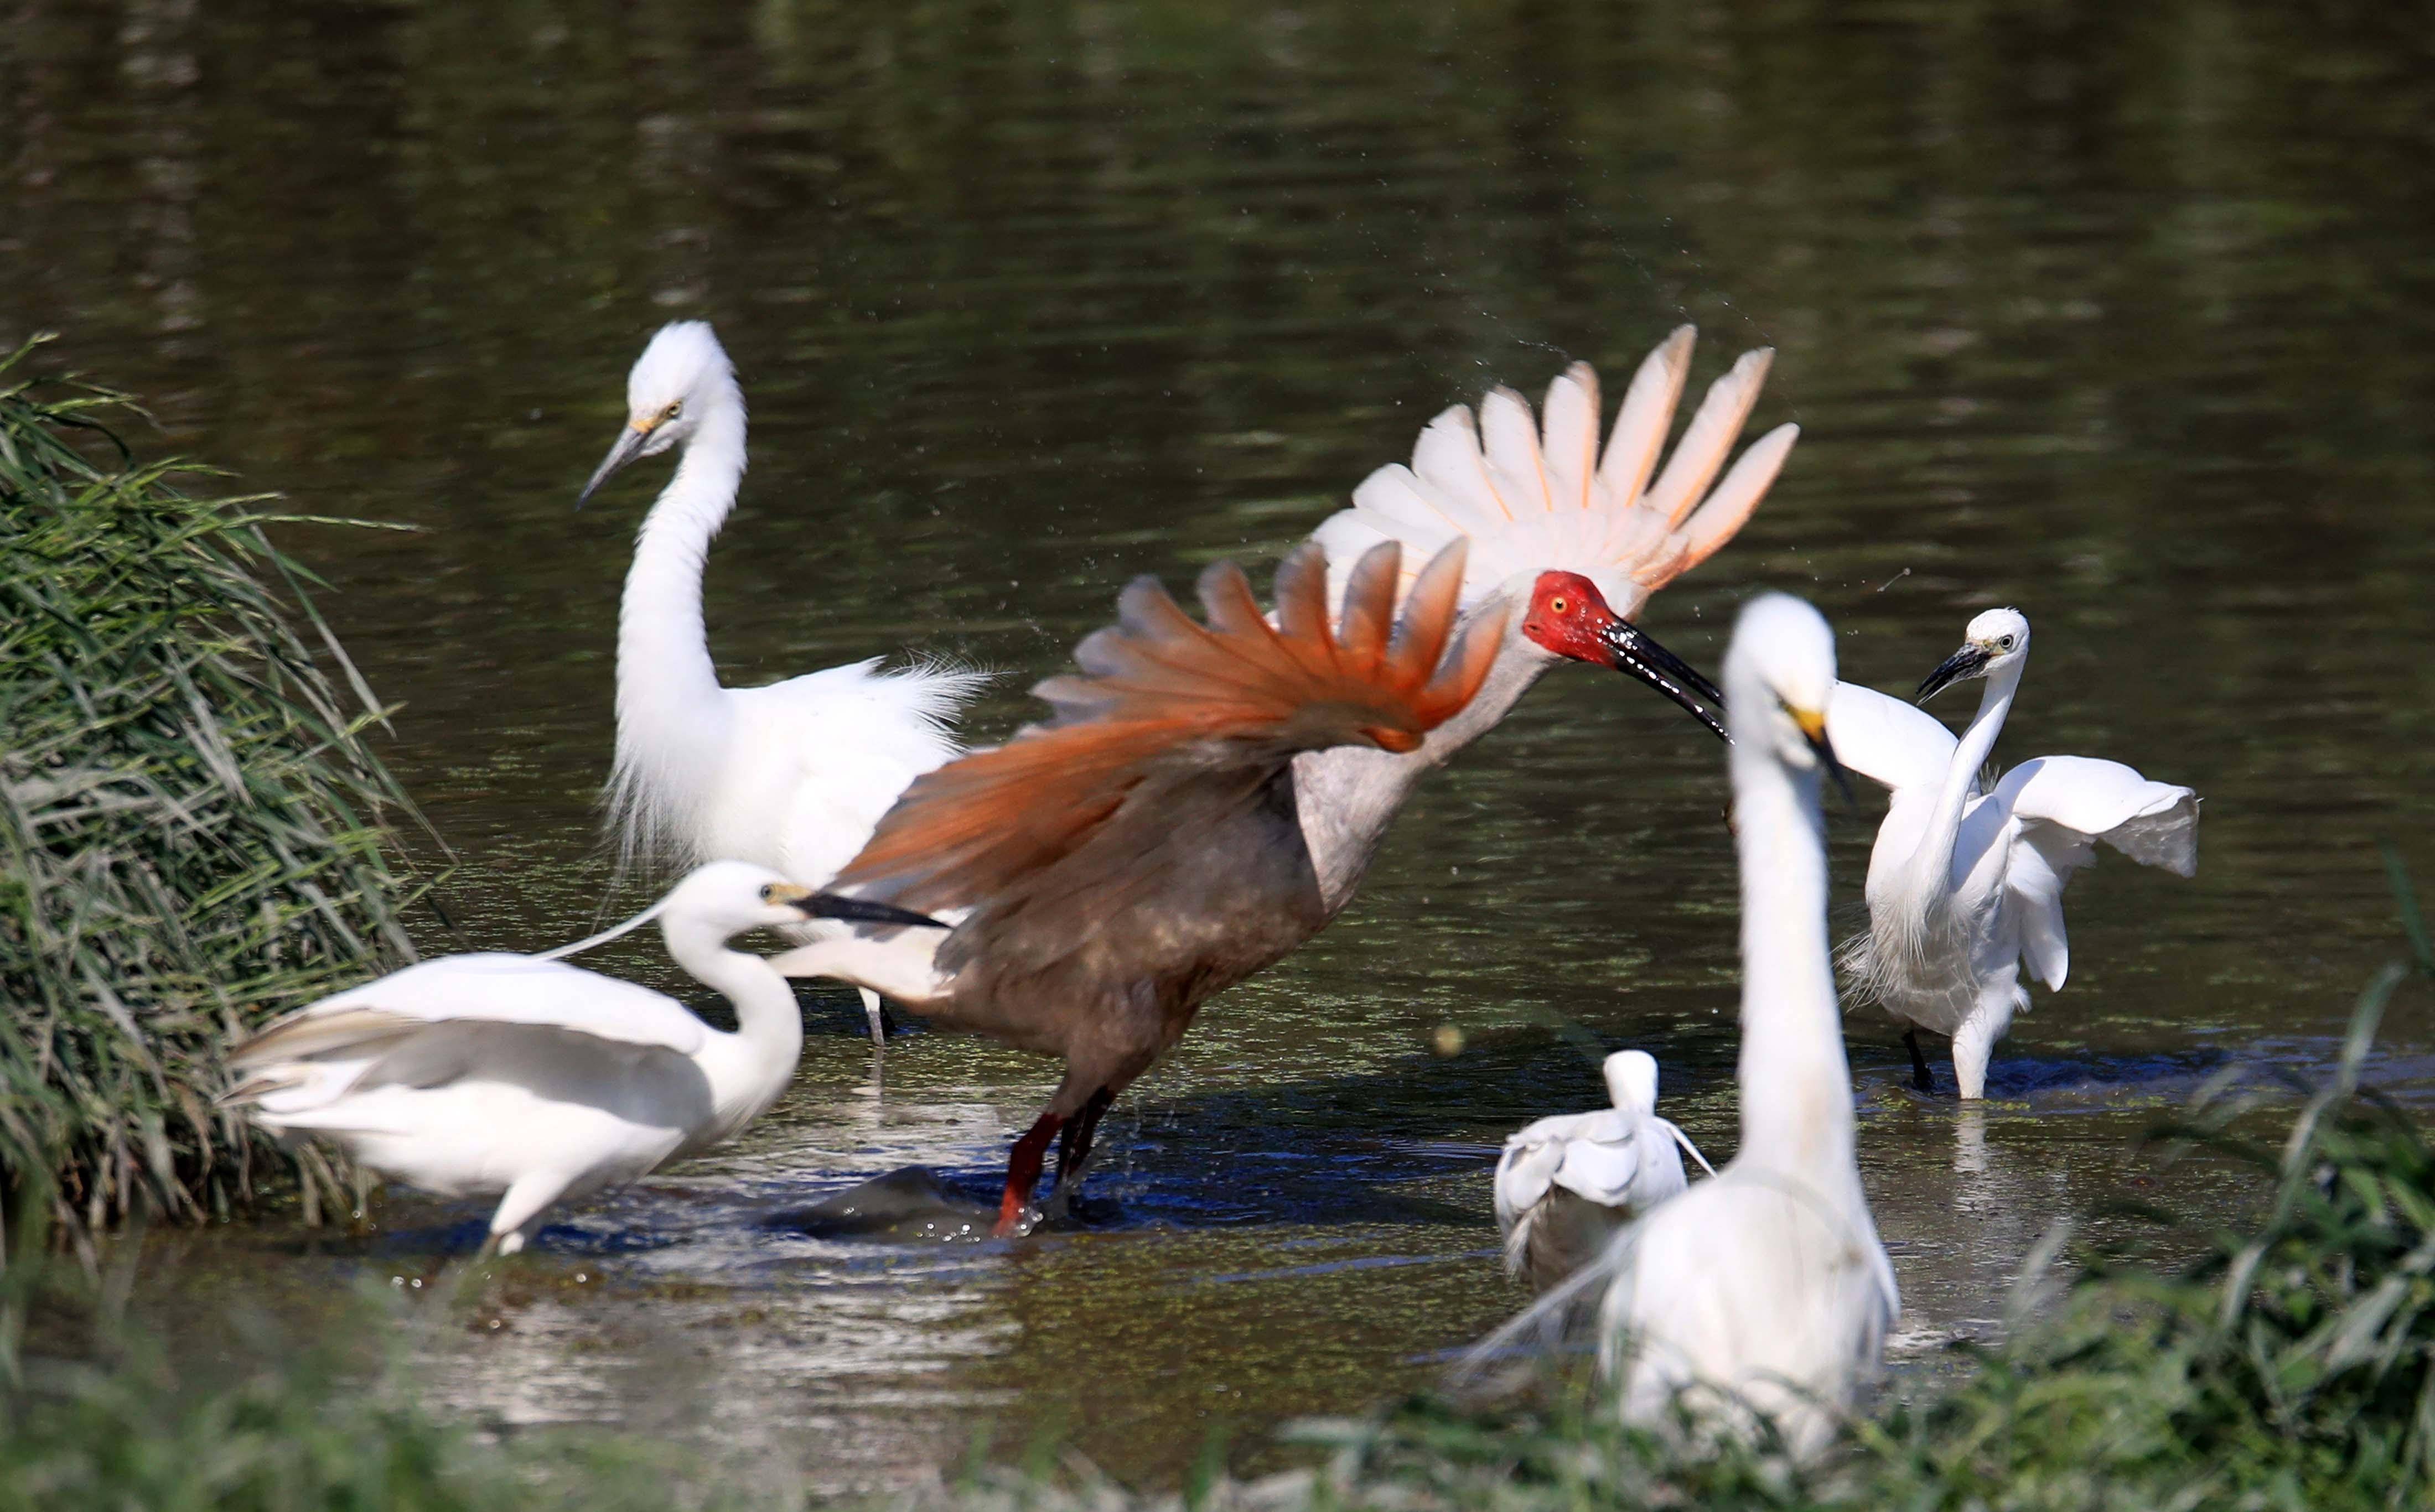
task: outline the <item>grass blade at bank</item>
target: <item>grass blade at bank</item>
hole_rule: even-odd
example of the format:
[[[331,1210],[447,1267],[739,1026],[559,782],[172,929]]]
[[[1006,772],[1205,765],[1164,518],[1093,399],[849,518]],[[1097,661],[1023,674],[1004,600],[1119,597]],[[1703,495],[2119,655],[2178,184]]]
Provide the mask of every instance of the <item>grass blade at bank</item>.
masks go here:
[[[203,470],[171,461],[138,463],[103,420],[141,415],[123,394],[27,376],[31,344],[0,361],[0,1179],[11,1200],[38,1177],[67,1233],[83,1232],[143,1209],[181,1219],[225,1213],[252,1195],[266,1172],[302,1159],[308,1203],[332,1174],[318,1156],[290,1157],[210,1104],[225,1084],[221,1046],[261,1017],[413,958],[397,913],[411,891],[385,824],[412,806],[362,738],[379,713],[302,592],[306,574],[268,545],[257,499],[199,499],[180,487]],[[296,627],[301,610],[322,649],[319,660]],[[335,685],[322,662],[340,662],[349,691]]]

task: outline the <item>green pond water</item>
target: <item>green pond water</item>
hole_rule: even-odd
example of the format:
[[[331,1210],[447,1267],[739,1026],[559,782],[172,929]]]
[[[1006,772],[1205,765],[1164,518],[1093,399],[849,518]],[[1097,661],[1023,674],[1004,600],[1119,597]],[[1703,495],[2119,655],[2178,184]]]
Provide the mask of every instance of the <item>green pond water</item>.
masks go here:
[[[747,496],[708,566],[713,647],[738,683],[905,647],[1002,669],[971,730],[995,739],[1133,574],[1275,559],[1444,405],[1593,359],[1611,388],[1674,323],[1700,325],[1699,384],[1752,345],[1779,351],[1751,433],[1793,419],[1805,438],[1742,538],[1649,609],[1650,632],[1712,669],[1736,603],[1763,586],[1809,595],[1838,626],[1846,678],[1907,690],[1985,605],[2023,607],[2038,648],[1998,759],[2064,750],[2120,758],[2204,795],[2200,876],[2187,884],[2111,856],[2071,888],[2072,976],[1999,1046],[1983,1111],[1911,1092],[1902,1047],[1873,1010],[1848,1020],[1867,1184],[1904,1291],[1903,1368],[2002,1323],[2005,1287],[2049,1222],[2123,1194],[2229,1218],[2248,1190],[2230,1173],[2131,1153],[2154,1114],[2229,1063],[2305,1076],[2330,1063],[2354,989],[2394,946],[2379,837],[2435,877],[2428,655],[2435,643],[2434,70],[2425,26],[2388,7],[2046,4],[895,5],[278,4],[271,0],[14,0],[0,29],[0,341],[58,329],[53,359],[148,396],[166,439],[312,511],[412,524],[413,533],[285,529],[371,683],[402,705],[388,753],[461,861],[423,948],[542,948],[644,900],[611,886],[592,808],[608,760],[616,589],[657,469],[571,508],[623,416],[624,369],[660,320],[711,318],[737,360],[754,414]],[[1310,948],[1225,996],[1113,1117],[1094,1226],[1008,1248],[816,1243],[761,1220],[910,1162],[982,1190],[1055,1078],[1044,1062],[943,1034],[900,1038],[877,1089],[851,996],[808,990],[803,1074],[773,1114],[719,1154],[565,1213],[476,1316],[417,1346],[434,1397],[500,1429],[578,1422],[667,1435],[846,1493],[1057,1431],[1129,1481],[1168,1483],[1222,1431],[1240,1468],[1274,1463],[1268,1428],[1416,1387],[1522,1300],[1495,1264],[1487,1177],[1497,1141],[1527,1118],[1596,1103],[1595,1049],[1644,1045],[1666,1066],[1666,1108],[1720,1160],[1734,1144],[1735,896],[1718,747],[1657,698],[1579,670],[1552,677],[1407,811],[1356,905]],[[482,1208],[390,1194],[354,1236],[271,1218],[145,1240],[138,1300],[171,1324],[262,1310],[305,1331],[349,1287],[424,1279],[472,1243]],[[2373,1074],[2409,1101],[2435,1094],[2435,1033],[2399,1012]],[[1856,907],[1877,802],[1832,820],[1839,904]],[[596,964],[682,990],[648,940]]]

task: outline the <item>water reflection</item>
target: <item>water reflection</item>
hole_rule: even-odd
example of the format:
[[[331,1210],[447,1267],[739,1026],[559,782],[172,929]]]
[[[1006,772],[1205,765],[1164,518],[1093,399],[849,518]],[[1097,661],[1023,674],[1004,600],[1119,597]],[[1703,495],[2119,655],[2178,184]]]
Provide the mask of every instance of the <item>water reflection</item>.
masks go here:
[[[310,509],[416,524],[416,535],[288,530],[373,686],[405,702],[393,759],[469,865],[448,902],[470,944],[527,948],[579,935],[602,905],[591,800],[607,765],[615,598],[638,507],[571,512],[643,334],[676,313],[717,319],[754,400],[755,470],[708,571],[712,644],[732,682],[922,644],[1010,670],[977,727],[997,735],[1131,574],[1277,556],[1441,407],[1500,379],[1535,390],[1573,354],[1617,373],[1679,319],[1701,325],[1701,383],[1746,345],[1780,350],[1755,428],[1797,419],[1805,437],[1746,537],[1653,606],[1652,634],[1712,663],[1732,605],[1760,584],[1811,594],[1839,627],[1847,676],[1899,689],[1977,607],[2018,602],[2040,627],[2035,704],[2001,750],[2100,749],[2206,794],[2207,854],[2195,885],[2168,889],[2110,859],[2073,883],[2074,980],[2013,1025],[1978,1121],[1907,1092],[1908,1057],[1881,1019],[1852,1018],[1865,1175],[1921,1338],[1995,1327],[2001,1290],[2049,1217],[2159,1177],[2123,1151],[2157,1108],[2226,1061],[2321,1067],[2392,932],[2372,841],[2427,850],[2435,431],[2423,168],[2435,114],[2425,29],[2399,9],[1994,3],[1649,8],[1450,0],[1419,8],[759,1],[748,6],[282,7],[264,0],[19,0],[0,61],[0,340],[59,327],[63,359],[150,397],[170,438]],[[1003,1412],[1009,1443],[1061,1417],[1118,1472],[1172,1476],[1220,1420],[1258,1428],[1406,1388],[1519,1300],[1486,1257],[1490,1152],[1513,1126],[1597,1098],[1595,1062],[1547,1025],[1659,1055],[1672,1114],[1719,1160],[1733,1144],[1734,892],[1716,753],[1595,678],[1554,677],[1406,813],[1353,913],[1281,968],[1228,995],[1129,1106],[1108,1223],[1003,1252],[820,1246],[757,1221],[908,1162],[984,1182],[1046,1078],[1021,1057],[941,1036],[898,1040],[874,1100],[850,997],[816,997],[798,1092],[741,1145],[553,1229],[499,1328],[433,1338],[457,1399],[500,1416],[665,1424],[873,1486],[961,1452],[977,1418]],[[337,1272],[435,1263],[461,1211],[392,1203],[372,1249],[243,1226],[152,1240],[184,1285],[320,1296]],[[2425,1029],[2398,1019],[2376,1073],[2416,1100],[2435,1087]],[[1840,896],[1856,897],[1874,816],[1834,830]],[[2231,1176],[2175,1170],[2176,1202],[2231,1211]],[[682,989],[643,943],[603,967]]]

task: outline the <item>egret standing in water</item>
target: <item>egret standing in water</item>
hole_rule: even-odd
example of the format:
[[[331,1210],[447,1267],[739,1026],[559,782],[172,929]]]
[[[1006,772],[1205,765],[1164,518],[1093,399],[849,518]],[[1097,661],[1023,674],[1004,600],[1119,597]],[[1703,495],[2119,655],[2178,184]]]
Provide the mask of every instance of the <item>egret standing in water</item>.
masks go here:
[[[1601,1254],[1614,1235],[1633,1218],[1684,1190],[1684,1150],[1713,1176],[1713,1169],[1679,1127],[1655,1114],[1659,1066],[1645,1051],[1622,1050],[1607,1056],[1602,1071],[1613,1107],[1595,1112],[1541,1118],[1507,1139],[1494,1176],[1494,1211],[1504,1236],[1507,1271],[1544,1292]]]
[[[657,918],[669,954],[687,973],[728,997],[740,1025],[734,1034],[713,1029],[668,996],[541,956],[493,953],[444,957],[418,964],[289,1014],[232,1049],[229,1059],[242,1080],[220,1099],[269,1130],[330,1139],[369,1169],[437,1194],[501,1194],[484,1250],[511,1255],[526,1246],[551,1205],[626,1182],[733,1136],[771,1105],[792,1078],[802,1045],[802,1023],[789,983],[763,958],[727,948],[730,937],[755,928],[798,926],[814,917],[923,924],[921,916],[843,899],[820,898],[766,868],[727,861],[698,869],[637,921]]]
[[[2060,897],[2073,872],[2093,862],[2099,838],[2139,862],[2188,877],[2195,874],[2198,799],[2190,788],[2151,781],[2118,762],[2053,755],[2026,761],[1986,790],[1981,776],[2026,668],[2029,624],[2015,609],[1997,609],[1971,620],[1963,645],[1930,673],[1918,691],[1921,702],[1960,680],[1986,679],[1979,709],[1960,741],[1926,713],[1863,687],[1839,684],[1830,716],[1831,738],[1849,766],[1891,789],[1890,807],[1874,848],[1866,886],[1870,930],[1844,947],[1844,964],[1856,995],[1877,1002],[1905,1028],[1918,1087],[1934,1085],[1916,1034],[1921,1027],[1948,1036],[1960,1098],[1982,1098],[1991,1048],[2029,1002],[2017,971],[2022,962],[2051,990],[2061,990],[2068,973],[2068,950]]]
[[[1875,1374],[1899,1306],[1893,1273],[1876,1233],[1856,1164],[1854,1101],[1826,936],[1827,874],[1819,796],[1822,775],[1835,766],[1825,719],[1835,686],[1834,642],[1825,621],[1806,603],[1769,593],[1742,610],[1723,665],[1741,898],[1740,1148],[1723,1171],[1634,1222],[1597,1268],[1615,1269],[1601,1308],[1601,1367],[1616,1383],[1627,1420],[1665,1427],[1678,1400],[1744,1426],[1753,1408],[1772,1419],[1795,1456],[1821,1449],[1859,1388]]]
[[[624,862],[741,860],[768,867],[810,888],[821,887],[866,843],[877,822],[914,779],[960,754],[949,724],[984,679],[980,674],[931,662],[883,672],[877,657],[750,689],[721,686],[707,645],[701,597],[706,551],[734,506],[746,463],[746,405],[730,362],[708,323],[672,322],[656,334],[630,372],[628,425],[583,490],[579,505],[631,462],[681,447],[681,462],[643,523],[621,601],[616,667],[616,743],[605,812]],[[884,1046],[884,1021],[878,995],[862,991],[874,1046]],[[803,940],[829,936],[828,927],[797,931]]]

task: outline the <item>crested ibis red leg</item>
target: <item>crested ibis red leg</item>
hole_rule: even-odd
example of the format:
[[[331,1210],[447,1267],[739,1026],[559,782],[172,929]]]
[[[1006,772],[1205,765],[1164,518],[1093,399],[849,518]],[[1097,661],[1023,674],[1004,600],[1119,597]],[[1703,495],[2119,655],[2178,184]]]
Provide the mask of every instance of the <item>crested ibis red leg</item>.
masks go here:
[[[1023,1219],[1043,1169],[1048,1145],[1067,1118],[1052,1109],[1042,1114],[1028,1131],[1017,1141],[1010,1152],[1000,1212],[993,1231],[993,1238],[1011,1235]]]
[[[1069,1182],[1080,1179],[1100,1119],[1114,1100],[1114,1090],[1104,1086],[1093,1093],[1077,1114],[1070,1118],[1052,1109],[1044,1113],[1010,1150],[1000,1212],[993,1231],[993,1238],[1011,1236],[1024,1218],[1045,1166],[1047,1149],[1052,1138],[1058,1142],[1056,1190],[1065,1194]]]

